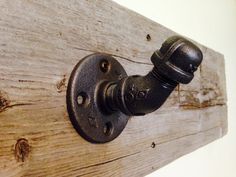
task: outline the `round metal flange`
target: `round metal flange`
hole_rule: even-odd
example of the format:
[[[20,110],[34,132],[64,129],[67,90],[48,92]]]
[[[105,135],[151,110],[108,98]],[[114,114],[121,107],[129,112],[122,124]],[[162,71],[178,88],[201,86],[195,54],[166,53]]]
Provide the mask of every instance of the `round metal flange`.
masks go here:
[[[102,85],[107,82],[116,82],[127,76],[126,72],[118,61],[109,55],[103,54],[94,54],[84,58],[77,64],[72,72],[68,85],[67,92],[67,107],[70,119],[74,127],[81,136],[85,139],[93,143],[105,143],[113,140],[122,132],[126,125],[129,117],[119,111],[117,111],[110,113],[103,111],[103,108],[99,104],[100,95],[102,94],[100,89]]]

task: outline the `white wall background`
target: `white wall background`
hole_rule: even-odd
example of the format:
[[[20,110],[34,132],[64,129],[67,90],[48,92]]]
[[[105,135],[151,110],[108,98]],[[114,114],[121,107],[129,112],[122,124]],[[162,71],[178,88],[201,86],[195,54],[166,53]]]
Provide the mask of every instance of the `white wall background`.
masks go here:
[[[236,177],[236,96],[236,17],[236,0],[138,0],[113,0],[118,3],[131,9],[165,26],[198,42],[224,54],[226,63],[227,92],[228,96],[228,112],[229,130],[227,135],[221,139],[206,146],[192,153],[181,158],[149,175],[148,177]]]

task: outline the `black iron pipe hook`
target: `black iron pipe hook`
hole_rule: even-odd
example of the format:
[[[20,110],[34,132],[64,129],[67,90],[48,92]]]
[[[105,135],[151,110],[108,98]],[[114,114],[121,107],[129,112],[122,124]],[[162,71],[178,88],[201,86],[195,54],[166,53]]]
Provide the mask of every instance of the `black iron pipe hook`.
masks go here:
[[[130,116],[135,115],[135,116],[144,115],[148,113],[152,112],[159,108],[165,101],[174,89],[179,83],[186,84],[190,82],[194,77],[193,73],[196,71],[202,60],[203,55],[199,48],[189,41],[183,38],[178,36],[174,36],[166,40],[163,44],[160,50],[155,51],[152,56],[151,60],[154,65],[154,69],[145,76],[131,76],[123,78],[121,81],[115,83],[111,83],[107,90],[106,89],[105,101],[103,105],[108,110],[114,110],[112,111],[120,110],[125,114]]]
[[[201,50],[191,42],[184,38],[179,36],[174,36],[169,38],[162,44],[161,48],[153,53],[151,60],[154,66],[152,70],[145,76],[128,76],[120,63],[111,56],[106,54],[94,54],[86,57],[76,65],[71,75],[68,86],[67,93],[67,106],[69,115],[72,122],[79,134],[87,140],[94,143],[104,143],[112,140],[120,134],[126,125],[129,117],[133,115],[138,116],[153,112],[161,106],[179,83],[183,84],[187,84],[194,78],[194,73],[202,62],[203,56]]]

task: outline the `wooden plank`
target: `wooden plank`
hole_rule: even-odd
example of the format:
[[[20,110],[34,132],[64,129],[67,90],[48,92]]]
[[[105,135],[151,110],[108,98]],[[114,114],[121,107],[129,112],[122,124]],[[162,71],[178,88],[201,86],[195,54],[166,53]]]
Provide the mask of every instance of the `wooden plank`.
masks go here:
[[[143,176],[169,163],[177,158],[225,135],[227,131],[227,112],[224,67],[224,60],[222,55],[201,45],[200,46],[204,54],[204,61],[191,84],[178,87],[161,109],[147,116],[131,118],[123,133],[114,141],[106,144],[98,145],[91,144],[82,139],[73,128],[67,114],[65,98],[68,78],[75,64],[82,58],[89,54],[96,52],[103,52],[111,54],[119,60],[129,74],[146,74],[152,67],[149,59],[154,50],[160,47],[164,40],[175,33],[158,24],[107,0],[16,0],[0,0],[0,7],[0,93],[0,176]],[[145,39],[150,34],[150,40]]]

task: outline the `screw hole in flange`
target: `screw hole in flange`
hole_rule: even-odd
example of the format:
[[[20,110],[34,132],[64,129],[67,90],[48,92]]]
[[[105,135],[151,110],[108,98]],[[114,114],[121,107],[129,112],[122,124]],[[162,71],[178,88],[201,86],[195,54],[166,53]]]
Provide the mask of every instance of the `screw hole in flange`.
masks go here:
[[[86,106],[88,104],[89,100],[88,95],[84,92],[80,92],[77,97],[77,102],[79,106]]]
[[[107,122],[104,126],[104,127],[103,131],[106,136],[110,136],[113,132],[113,126],[111,122]]]
[[[103,73],[105,73],[109,71],[110,65],[108,61],[106,60],[102,60],[100,63],[100,68]]]

